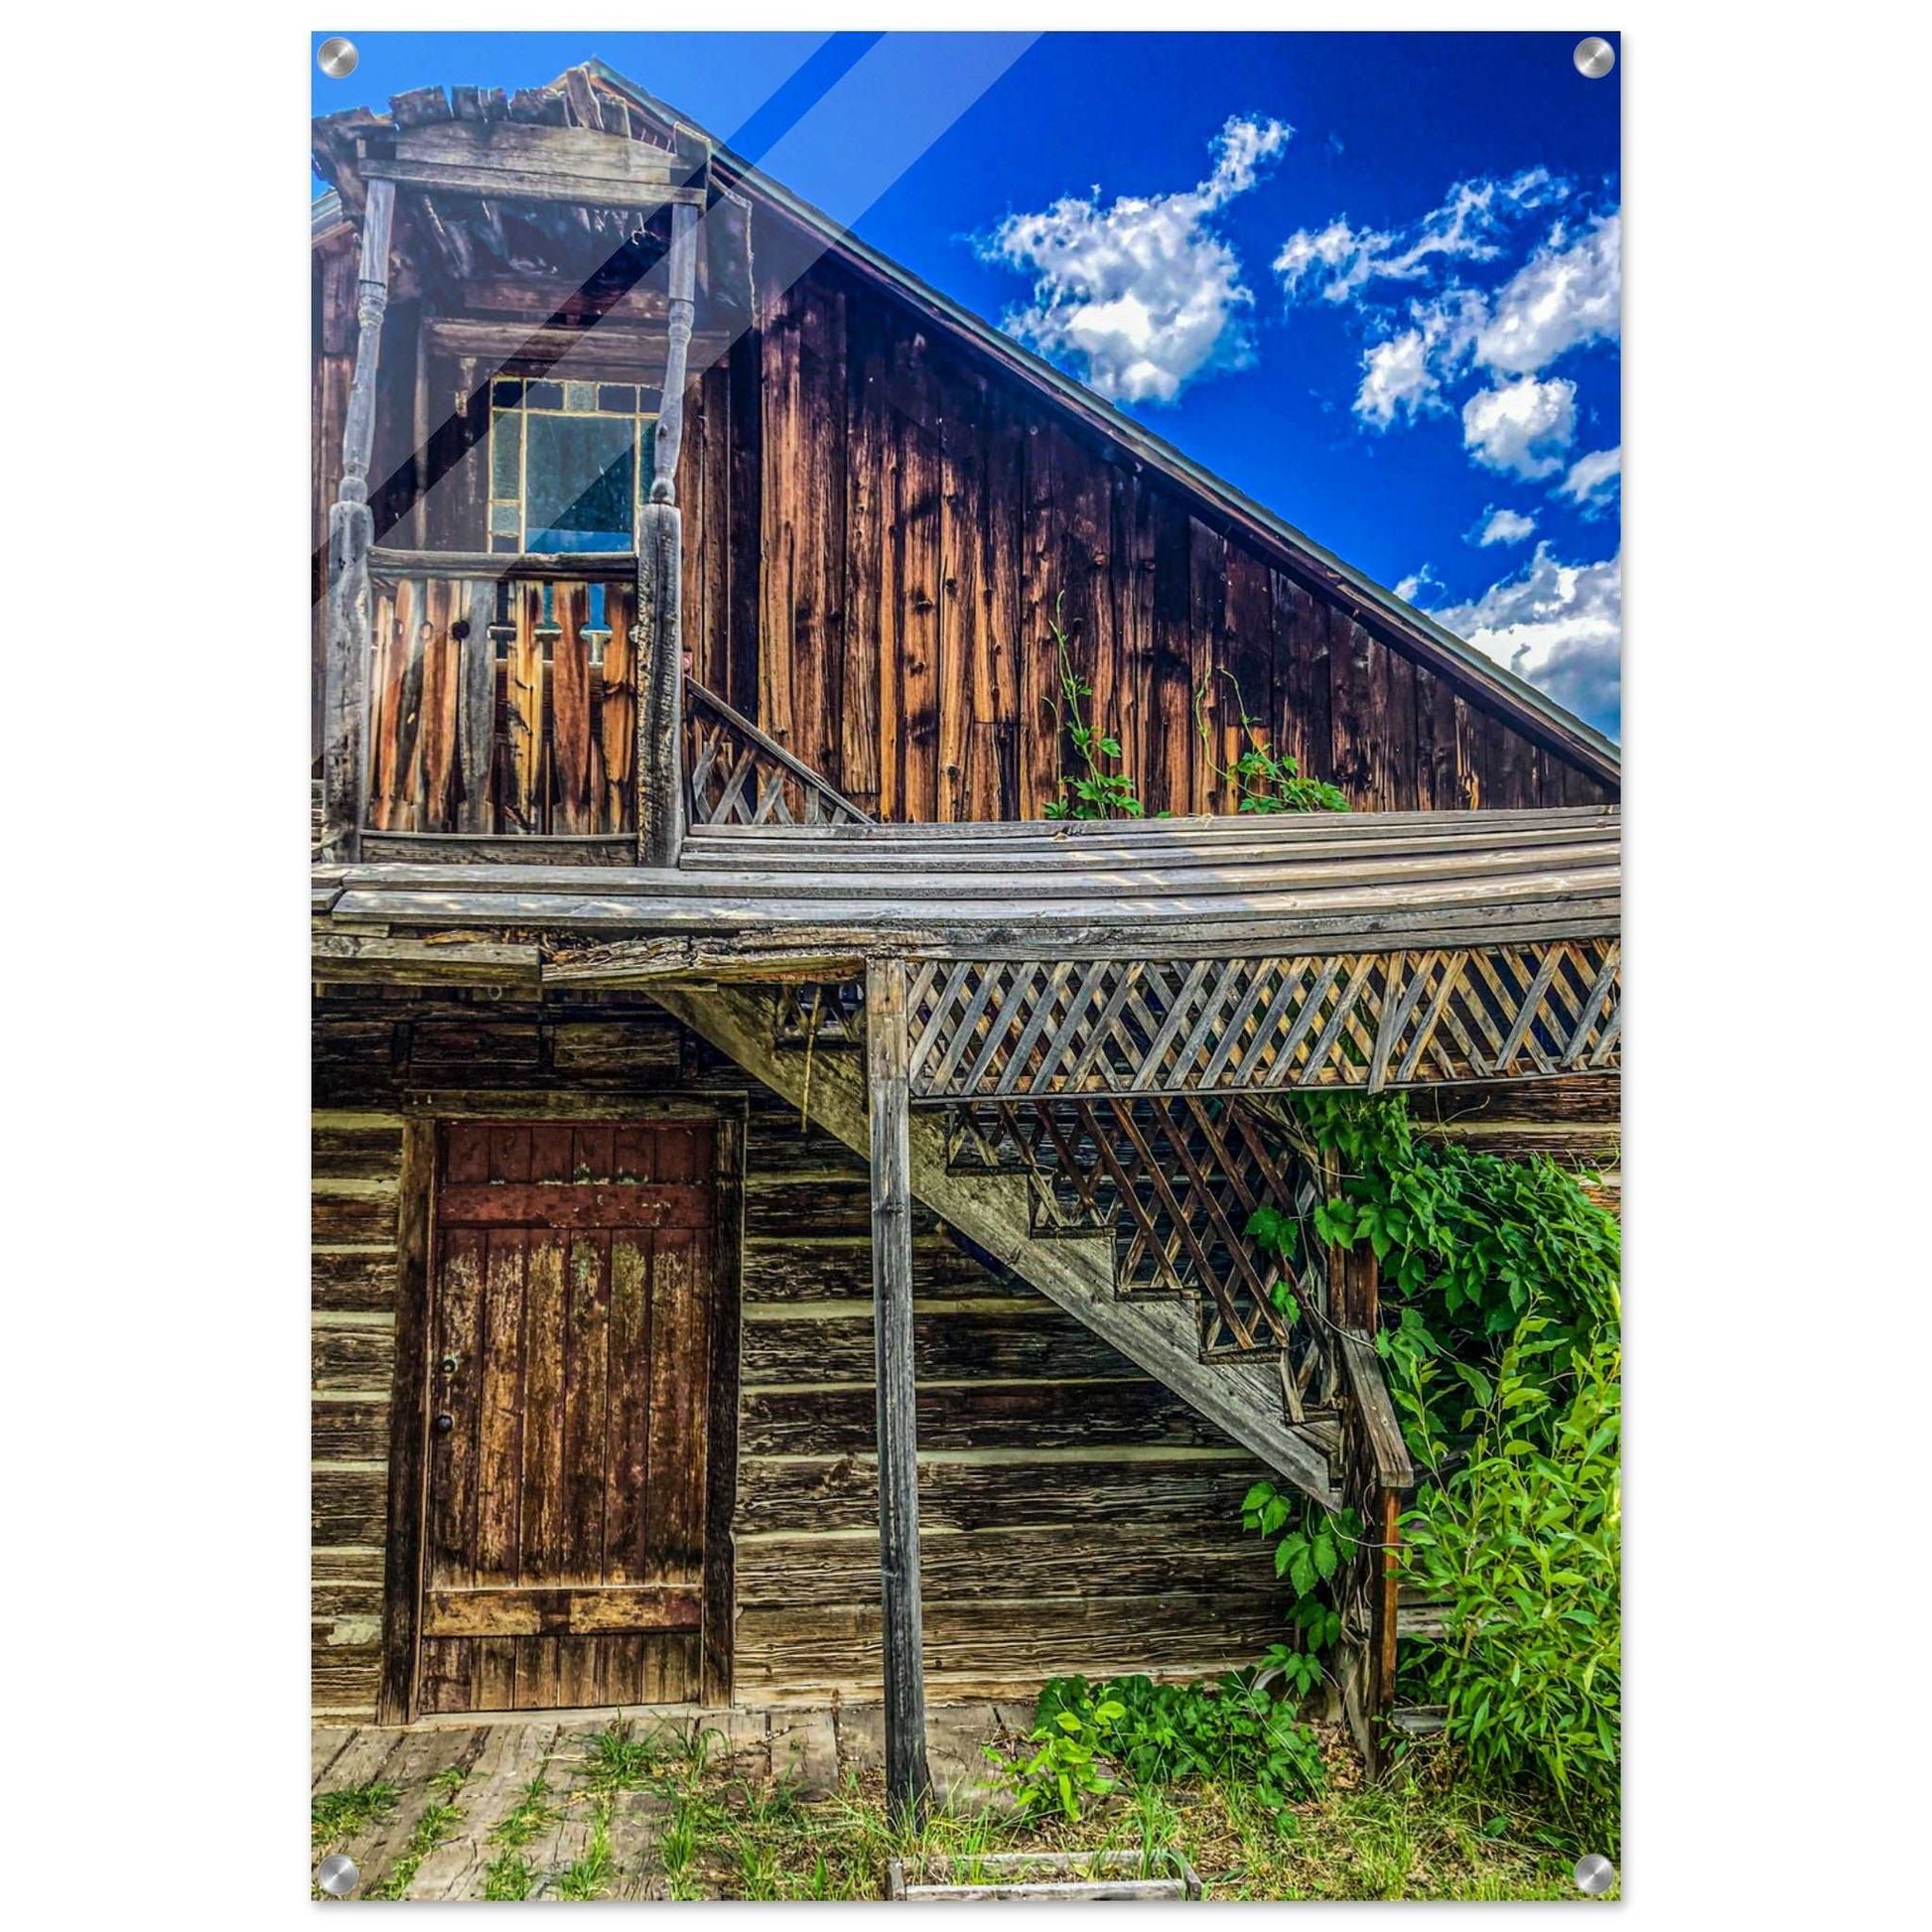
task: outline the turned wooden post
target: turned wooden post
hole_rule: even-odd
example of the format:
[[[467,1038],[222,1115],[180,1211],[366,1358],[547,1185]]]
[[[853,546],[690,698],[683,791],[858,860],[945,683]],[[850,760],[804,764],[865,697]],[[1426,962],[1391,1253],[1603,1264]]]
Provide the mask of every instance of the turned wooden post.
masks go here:
[[[922,1816],[930,1796],[925,1741],[921,1591],[919,1567],[909,1181],[909,1104],[905,962],[898,957],[867,962],[868,1049],[871,1125],[871,1181],[887,1774],[889,1804],[902,1820]]]
[[[637,781],[638,863],[659,869],[676,867],[684,826],[681,748],[683,701],[683,656],[681,626],[681,521],[675,498],[675,476],[681,448],[687,357],[694,322],[697,207],[681,203],[672,207],[672,237],[668,260],[668,341],[659,414],[655,430],[651,496],[639,515],[636,618],[633,658],[639,683]]]
[[[368,184],[358,272],[357,346],[344,433],[343,474],[329,517],[328,621],[326,634],[323,759],[324,815],[322,854],[327,859],[353,860],[357,851],[367,785],[367,688],[371,630],[368,555],[373,536],[366,479],[373,447],[376,380],[382,324],[388,297],[388,261],[395,184],[378,179]]]

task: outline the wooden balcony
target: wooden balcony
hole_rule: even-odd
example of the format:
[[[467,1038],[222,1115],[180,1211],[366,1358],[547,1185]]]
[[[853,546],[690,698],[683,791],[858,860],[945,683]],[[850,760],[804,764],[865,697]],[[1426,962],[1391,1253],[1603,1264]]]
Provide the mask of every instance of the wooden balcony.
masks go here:
[[[537,859],[621,865],[636,862],[637,698],[631,630],[637,560],[627,553],[497,556],[379,550],[372,551],[367,801],[361,848],[367,860]],[[681,753],[689,823],[758,825],[864,823],[866,817],[780,745],[712,693],[686,680]]]

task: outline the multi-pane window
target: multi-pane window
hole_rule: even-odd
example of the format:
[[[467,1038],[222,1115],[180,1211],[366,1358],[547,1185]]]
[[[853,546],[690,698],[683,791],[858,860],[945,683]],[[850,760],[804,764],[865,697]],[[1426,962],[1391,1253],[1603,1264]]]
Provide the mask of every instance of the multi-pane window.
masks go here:
[[[548,553],[630,551],[634,546],[637,510],[648,494],[659,392],[653,387],[627,383],[498,377],[491,383],[489,547],[497,552]]]

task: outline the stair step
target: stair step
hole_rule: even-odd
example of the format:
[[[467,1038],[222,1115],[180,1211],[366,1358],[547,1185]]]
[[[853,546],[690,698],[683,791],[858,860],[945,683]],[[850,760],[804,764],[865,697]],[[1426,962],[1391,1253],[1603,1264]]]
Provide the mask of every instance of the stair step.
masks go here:
[[[1391,1714],[1390,1721],[1394,1727],[1408,1735],[1425,1735],[1439,1733],[1446,1727],[1447,1705],[1409,1705],[1396,1707]]]
[[[1041,1241],[1029,1225],[1027,1186],[1022,1176],[952,1172],[941,1122],[916,1109],[909,1124],[912,1190],[954,1232],[966,1251],[1028,1283],[1169,1388],[1325,1508],[1339,1508],[1331,1451],[1315,1433],[1288,1421],[1276,1362],[1241,1354],[1209,1363],[1201,1360],[1200,1317],[1173,1295],[1128,1300],[1117,1295],[1115,1236],[1105,1229],[1068,1230],[1058,1238]],[[774,1052],[774,1011],[768,993],[722,982],[701,987],[669,981],[652,991],[657,1002],[782,1097],[864,1158],[870,1153],[871,1121],[864,1066],[856,1055],[828,1054],[816,1062],[807,1095],[802,1052]]]

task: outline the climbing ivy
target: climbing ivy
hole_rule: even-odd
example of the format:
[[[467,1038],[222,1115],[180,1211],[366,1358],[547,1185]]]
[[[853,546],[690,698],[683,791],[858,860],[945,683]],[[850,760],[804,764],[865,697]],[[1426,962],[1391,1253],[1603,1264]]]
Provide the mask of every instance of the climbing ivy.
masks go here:
[[[1445,1735],[1479,1779],[1534,1778],[1574,1818],[1614,1839],[1619,1744],[1620,1228],[1577,1180],[1547,1159],[1507,1160],[1419,1136],[1404,1096],[1296,1096],[1294,1129],[1339,1184],[1311,1215],[1315,1239],[1374,1253],[1380,1266],[1384,1321],[1376,1340],[1407,1443],[1424,1478],[1402,1524],[1403,1581],[1442,1605],[1446,1636],[1409,1669],[1417,1692],[1446,1708]],[[1243,1506],[1246,1526],[1305,1535],[1311,1509],[1253,1512],[1254,1491]],[[1267,1222],[1251,1231],[1264,1243],[1278,1237]]]

